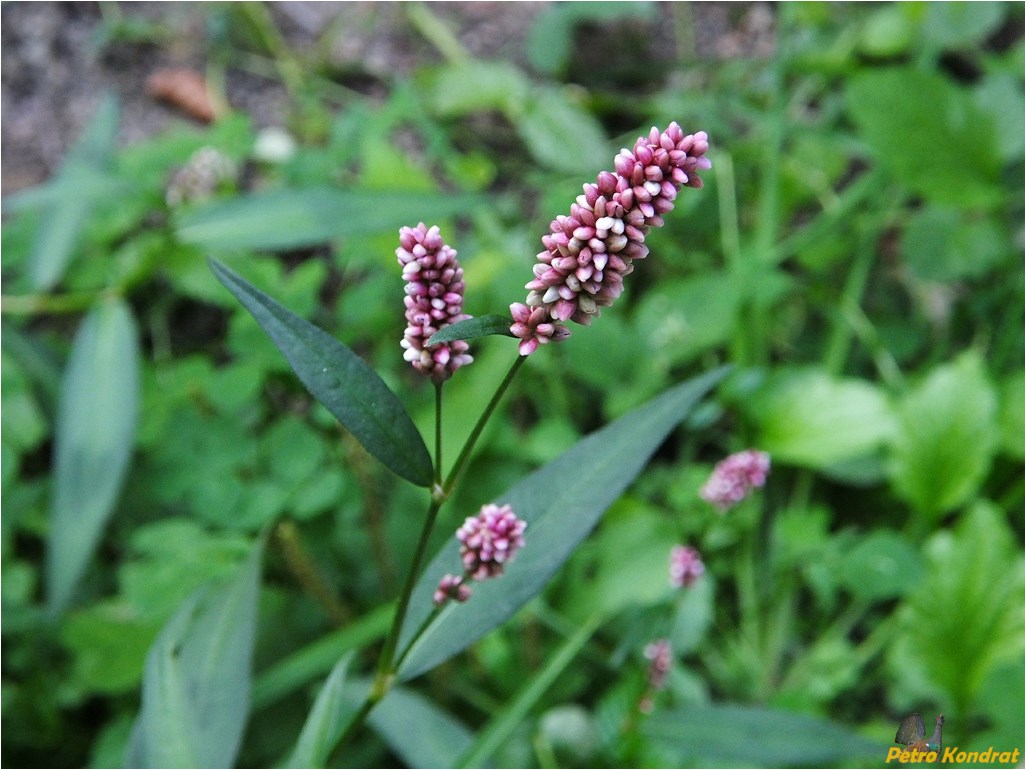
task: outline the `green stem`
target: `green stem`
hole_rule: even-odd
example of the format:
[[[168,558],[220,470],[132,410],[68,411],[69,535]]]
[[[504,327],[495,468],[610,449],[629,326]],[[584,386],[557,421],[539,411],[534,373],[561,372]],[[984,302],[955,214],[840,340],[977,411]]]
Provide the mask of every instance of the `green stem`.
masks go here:
[[[434,479],[436,487],[440,489],[442,478],[442,419],[443,397],[442,382],[435,383],[435,472]]]
[[[446,497],[450,494],[454,487],[469,458],[470,454],[486,424],[520,368],[526,360],[527,356],[518,356],[500,384],[471,432],[445,482],[442,488],[442,494]]]

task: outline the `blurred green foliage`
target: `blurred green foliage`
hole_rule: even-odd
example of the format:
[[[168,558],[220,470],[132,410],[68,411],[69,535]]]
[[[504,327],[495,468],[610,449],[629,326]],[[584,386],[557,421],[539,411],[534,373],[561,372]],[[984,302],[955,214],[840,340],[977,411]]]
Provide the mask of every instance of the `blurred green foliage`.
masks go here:
[[[295,154],[269,161],[258,156],[259,133],[245,115],[229,114],[206,129],[181,128],[131,147],[117,146],[118,100],[106,98],[51,182],[4,197],[2,387],[3,762],[15,766],[112,765],[125,759],[144,676],[155,676],[170,620],[212,584],[214,604],[243,579],[260,533],[269,531],[255,623],[254,697],[238,765],[281,764],[293,753],[308,715],[329,714],[336,688],[368,666],[420,525],[423,497],[378,466],[301,387],[276,349],[207,268],[213,254],[298,315],[346,341],[400,397],[424,436],[431,434],[433,393],[401,360],[402,282],[393,257],[399,225],[436,222],[464,261],[468,313],[500,313],[519,300],[545,227],[622,147],[653,123],[709,131],[713,148],[704,191],[684,191],[614,309],[567,341],[534,354],[490,425],[433,542],[440,547],[466,515],[591,432],[677,382],[731,361],[736,369],[708,404],[675,432],[541,596],[462,655],[396,692],[339,762],[346,766],[450,764],[481,749],[480,736],[507,735],[488,760],[498,766],[810,765],[881,761],[899,719],[912,710],[946,714],[945,740],[964,749],[1023,746],[1023,6],[1014,3],[774,4],[771,55],[696,57],[699,9],[686,4],[559,3],[537,14],[522,53],[527,65],[471,59],[432,8],[412,5],[398,17],[411,38],[442,55],[366,97],[328,67],[320,48],[290,50],[263,6],[205,7],[210,60],[230,67],[256,52],[274,62],[291,95]],[[515,353],[508,339],[475,342],[475,362],[449,382],[443,454],[452,459]],[[774,467],[766,493],[721,516],[697,497],[713,462],[748,445],[772,452]],[[61,473],[62,440],[111,409],[114,413],[86,436],[108,468],[131,456],[123,485],[90,513],[96,547],[77,513],[104,473]],[[167,184],[207,146],[244,170],[179,206],[167,203]],[[650,719],[636,711],[645,689],[645,643],[670,637],[677,659]],[[691,592],[665,586],[667,552],[678,541],[701,549],[708,574]],[[105,307],[130,314],[92,343],[117,345],[121,358],[75,364]],[[557,657],[593,613],[605,620],[570,661]],[[129,44],[140,34],[119,15],[95,39]],[[125,432],[132,400],[119,378],[139,377],[138,427]],[[351,662],[311,713],[320,685],[349,649]],[[673,40],[668,56],[622,40],[653,41],[659,32]],[[89,552],[82,576],[60,572],[76,548]],[[403,740],[416,733],[450,735],[452,747]],[[532,673],[545,670],[553,681],[530,692]],[[138,359],[120,337],[133,324]],[[800,730],[808,743],[778,740]]]

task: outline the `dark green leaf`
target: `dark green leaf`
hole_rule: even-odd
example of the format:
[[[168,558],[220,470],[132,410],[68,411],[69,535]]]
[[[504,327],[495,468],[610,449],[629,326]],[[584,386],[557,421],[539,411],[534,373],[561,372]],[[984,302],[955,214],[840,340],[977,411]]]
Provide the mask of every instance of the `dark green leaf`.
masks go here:
[[[733,705],[701,705],[657,711],[642,723],[642,732],[657,745],[661,755],[670,765],[682,767],[822,767],[848,764],[858,766],[869,760],[879,762],[887,743],[870,740],[838,724],[812,716],[756,707]]]
[[[280,190],[256,193],[245,197],[213,202],[182,214],[176,222],[179,240],[209,249],[283,249],[319,244],[339,237],[385,232],[397,232],[401,226],[468,212],[478,199],[469,196],[395,192],[346,191],[326,187]]]
[[[919,581],[922,571],[921,560],[917,551],[905,538],[895,532],[887,530],[879,530],[868,535],[852,548],[846,550],[841,577],[844,584],[854,596],[867,601],[875,601],[905,596]]]
[[[498,335],[513,336],[509,329],[513,322],[510,317],[497,314],[490,314],[460,321],[452,324],[435,333],[428,341],[428,346],[432,346],[440,343],[458,340],[467,340],[492,335]]]
[[[429,486],[432,482],[432,463],[424,442],[403,406],[378,375],[347,347],[335,338],[292,313],[217,261],[210,260],[211,268],[217,277],[249,311],[282,352],[305,387],[321,403],[358,439],[365,449],[398,475],[418,485]]]
[[[76,336],[62,381],[55,433],[55,462],[50,539],[47,558],[50,608],[57,613],[67,607],[77,583],[87,565],[116,502],[128,467],[134,442],[139,396],[139,356],[135,323],[127,305],[121,299],[109,299],[92,308]]]
[[[127,767],[232,767],[238,751],[248,715],[251,680],[251,665],[256,624],[260,570],[263,542],[258,543],[234,579],[219,587],[205,587],[191,596],[165,626],[148,653],[143,683],[142,703],[126,759]]]
[[[474,585],[474,596],[465,605],[448,604],[414,644],[399,669],[400,679],[407,680],[435,666],[466,647],[513,615],[522,605],[539,593],[597,522],[605,510],[624,491],[669,433],[691,412],[703,395],[726,374],[726,369],[719,369],[677,386],[579,442],[575,446],[498,497],[499,504],[510,504],[517,515],[527,521],[526,544],[502,578]],[[413,593],[400,648],[404,647],[432,611],[432,595],[441,576],[459,570],[458,542],[452,538],[423,573]]]

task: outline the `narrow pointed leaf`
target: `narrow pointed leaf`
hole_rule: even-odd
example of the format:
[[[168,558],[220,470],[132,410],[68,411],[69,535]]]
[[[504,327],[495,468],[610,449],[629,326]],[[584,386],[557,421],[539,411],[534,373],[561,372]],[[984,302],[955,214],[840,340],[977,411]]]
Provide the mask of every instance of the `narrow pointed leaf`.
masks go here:
[[[432,482],[432,463],[427,449],[411,418],[398,399],[376,373],[351,350],[334,337],[292,313],[216,260],[210,260],[211,268],[216,276],[248,310],[284,355],[308,391],[322,404],[353,434],[366,450],[398,475],[420,486],[429,486]]]
[[[641,731],[668,764],[680,767],[811,767],[862,766],[868,761],[877,763],[886,740],[871,740],[837,723],[813,716],[759,707],[721,704],[684,706],[668,710],[658,710],[642,722]],[[816,736],[816,740],[796,740],[796,736]]]
[[[252,656],[255,636],[262,542],[255,547],[232,581],[218,587],[206,587],[190,596],[163,629],[147,655],[142,688],[142,704],[126,759],[126,766],[153,767],[232,767],[239,748],[249,712]]]
[[[97,178],[103,175],[112,158],[119,119],[119,108],[117,98],[109,94],[101,103],[92,121],[64,162],[58,176],[62,193],[42,218],[32,252],[30,263],[30,276],[33,287],[40,291],[49,289],[60,281],[71,258],[80,233],[86,222],[95,196],[90,194]]]
[[[541,591],[607,509],[631,483],[669,433],[691,412],[702,397],[727,373],[722,368],[675,387],[596,432],[498,497],[499,504],[510,504],[517,515],[527,521],[526,543],[502,577],[473,585],[474,594],[466,604],[449,603],[409,650],[399,670],[399,678],[406,681],[456,654],[513,615],[522,606]],[[407,644],[432,611],[432,595],[443,574],[460,572],[457,540],[453,537],[424,571],[413,593],[400,648]]]
[[[431,193],[351,191],[328,187],[316,187],[262,192],[228,200],[214,201],[183,213],[177,220],[177,235],[181,241],[210,249],[285,249],[324,243],[338,237],[390,232],[395,234],[401,226],[422,220],[429,221],[467,212],[480,200],[470,196],[443,196]]]
[[[347,691],[354,689],[354,684],[347,677],[349,664],[352,657],[350,652],[337,663],[321,689],[308,715],[297,743],[286,764],[289,768],[323,768],[346,726],[358,710],[359,700],[353,697],[347,697]]]
[[[129,465],[134,442],[139,396],[139,359],[136,327],[130,311],[121,299],[103,301],[89,312],[77,333],[61,383],[55,432],[55,463],[50,536],[47,556],[48,598],[51,611],[60,612],[69,604],[75,587],[88,564],[116,502]]]
[[[427,345],[431,346],[439,343],[471,339],[493,335],[513,336],[509,329],[513,322],[510,317],[497,314],[490,314],[460,321],[452,324],[440,330],[429,338]]]

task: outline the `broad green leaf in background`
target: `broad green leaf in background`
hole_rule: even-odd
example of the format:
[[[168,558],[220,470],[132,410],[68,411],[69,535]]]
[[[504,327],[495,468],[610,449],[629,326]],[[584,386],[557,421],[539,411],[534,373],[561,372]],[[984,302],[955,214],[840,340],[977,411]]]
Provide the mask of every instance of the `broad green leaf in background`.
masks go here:
[[[136,326],[128,306],[120,299],[106,299],[97,304],[86,317],[75,337],[62,382],[54,437],[54,476],[47,564],[49,606],[53,612],[61,612],[70,601],[76,585],[86,567],[117,500],[128,467],[134,442],[139,396],[139,357]]]
[[[248,196],[212,202],[180,214],[176,222],[177,235],[181,241],[213,250],[242,249],[286,249],[323,243],[339,237],[398,231],[403,226],[469,212],[481,199],[470,196],[396,192],[346,191],[327,186],[253,193]]]
[[[112,183],[107,172],[113,161],[114,146],[119,122],[119,105],[115,96],[108,94],[102,101],[86,131],[64,161],[56,179],[51,185],[54,195],[50,208],[44,212],[32,250],[30,262],[30,277],[33,288],[38,291],[48,290],[60,281],[71,258],[94,201],[119,186]]]
[[[420,486],[429,486],[432,481],[432,463],[424,442],[403,406],[377,374],[354,353],[334,337],[295,315],[224,266],[210,259],[211,268],[218,278],[250,312],[286,357],[296,374],[313,396],[321,403],[357,438],[367,451],[400,476]]]
[[[889,530],[881,529],[871,533],[845,552],[841,578],[844,585],[854,596],[867,601],[877,601],[905,596],[920,580],[923,568],[918,552],[908,540],[897,533]]]
[[[900,706],[906,707],[937,695],[942,699],[937,708],[955,709],[959,718],[967,718],[976,698],[988,697],[981,687],[993,666],[1023,658],[1024,561],[1016,543],[1019,538],[1011,532],[1000,509],[988,502],[977,502],[964,515],[955,531],[945,530],[934,534],[924,548],[927,565],[925,574],[899,611],[899,630],[887,661],[893,678],[892,699]]]
[[[927,281],[947,281],[980,277],[1000,266],[1003,261],[1010,261],[1016,257],[1011,238],[993,218],[971,218],[957,208],[927,206],[912,215],[906,225],[901,238],[901,255],[915,277]]]
[[[519,111],[509,116],[534,159],[550,168],[571,173],[588,172],[593,174],[612,163],[612,154],[608,148],[605,133],[594,115],[575,102],[568,92],[547,88],[536,90]]]
[[[586,21],[601,22],[627,17],[634,19],[650,19],[655,15],[655,3],[641,2],[563,2],[546,5],[534,19],[526,41],[526,53],[532,67],[541,72],[552,75],[562,72],[569,63],[574,42],[574,28],[577,23]]]
[[[922,29],[922,34],[927,42],[946,48],[971,48],[981,44],[1001,23],[1006,15],[1007,3],[997,2],[951,2],[925,4],[925,17]]]
[[[435,114],[444,117],[459,117],[469,113],[492,109],[505,113],[519,108],[527,97],[531,87],[530,83],[521,71],[510,64],[502,62],[475,61],[467,63],[454,64],[431,71],[422,77],[423,92],[427,95],[426,104]]]
[[[598,521],[604,511],[628,486],[669,433],[689,414],[699,401],[726,373],[727,369],[718,369],[677,386],[605,427],[593,433],[553,461],[522,480],[496,499],[501,504],[510,504],[517,515],[527,521],[526,543],[502,578],[474,585],[474,596],[464,605],[448,604],[411,648],[399,669],[400,679],[408,680],[456,654],[513,615],[527,601],[538,594]],[[413,593],[400,644],[402,650],[433,609],[431,597],[442,574],[459,571],[458,543],[453,537],[424,571]]]
[[[935,368],[923,382],[906,394],[897,407],[898,425],[891,444],[892,452],[888,470],[895,491],[919,511],[931,517],[936,517],[966,502],[976,491],[988,472],[998,439],[996,422],[997,398],[979,355],[969,351],[955,361]]]
[[[445,342],[473,339],[486,336],[495,335],[513,336],[509,329],[513,322],[510,317],[497,314],[490,314],[456,322],[435,333],[428,341],[429,346]]]
[[[996,134],[989,116],[976,107],[969,92],[941,75],[908,67],[892,67],[860,73],[851,78],[846,89],[848,112],[876,158],[910,189],[936,202],[962,206],[992,201],[1001,191],[997,186],[999,165]],[[951,184],[950,167],[951,148],[973,146],[973,163],[964,169],[957,184]]]
[[[999,424],[1001,449],[1010,456],[1022,460],[1024,456],[1024,425],[1026,425],[1026,401],[1023,396],[1026,391],[1026,375],[1022,370],[1008,376],[1002,383],[1000,389]]]
[[[658,755],[671,766],[684,767],[794,767],[859,766],[866,761],[880,761],[886,748],[887,736],[880,741],[870,740],[843,726],[817,717],[758,707],[735,705],[695,705],[656,711],[641,724],[642,733],[657,746]]]
[[[308,715],[296,745],[286,764],[290,768],[307,768],[323,767],[345,728],[359,708],[359,700],[347,696],[346,691],[355,685],[346,678],[352,653],[348,653],[337,663],[322,687]]]
[[[141,707],[126,756],[127,767],[232,767],[239,749],[249,712],[252,659],[257,617],[260,570],[263,547],[261,539],[234,578],[219,586],[207,586],[194,593],[168,622],[148,652],[144,674]]]
[[[855,379],[835,378],[820,370],[781,370],[758,392],[741,406],[760,427],[759,448],[769,452],[776,459],[813,468],[825,468],[842,461],[866,455],[882,444],[893,429],[893,417],[883,393],[871,383]]]

